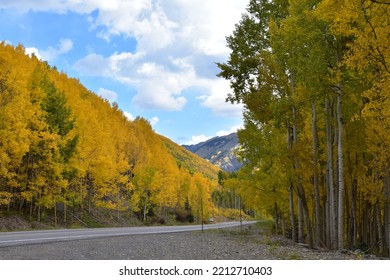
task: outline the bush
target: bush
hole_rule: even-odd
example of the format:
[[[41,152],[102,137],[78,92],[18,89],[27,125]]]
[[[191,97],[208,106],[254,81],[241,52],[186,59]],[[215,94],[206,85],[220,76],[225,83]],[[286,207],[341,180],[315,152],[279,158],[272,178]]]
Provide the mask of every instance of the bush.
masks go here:
[[[194,217],[192,213],[190,211],[184,210],[181,209],[181,210],[176,211],[176,221],[186,223],[184,222],[193,223],[194,221]]]

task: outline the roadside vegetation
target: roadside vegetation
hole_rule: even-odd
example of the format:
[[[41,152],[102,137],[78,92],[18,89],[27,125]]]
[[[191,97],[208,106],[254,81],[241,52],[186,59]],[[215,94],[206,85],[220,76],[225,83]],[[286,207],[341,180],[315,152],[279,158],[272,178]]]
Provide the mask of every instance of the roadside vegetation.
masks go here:
[[[236,176],[224,179],[224,184],[235,191],[247,206],[274,218],[277,231],[299,243],[305,243],[312,248],[325,248],[343,250],[358,248],[386,256],[390,254],[390,73],[390,44],[389,40],[390,22],[390,7],[388,1],[290,0],[251,0],[245,13],[237,24],[233,34],[227,37],[227,45],[232,52],[226,62],[218,63],[220,70],[219,76],[230,81],[231,92],[226,101],[244,104],[244,128],[238,132],[241,148],[240,155],[245,164]]]

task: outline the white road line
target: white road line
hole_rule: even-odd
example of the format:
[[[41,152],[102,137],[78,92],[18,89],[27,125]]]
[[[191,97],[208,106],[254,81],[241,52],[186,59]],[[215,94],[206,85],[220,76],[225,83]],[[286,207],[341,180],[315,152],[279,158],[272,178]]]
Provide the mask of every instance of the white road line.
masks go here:
[[[0,245],[14,244],[16,245],[40,243],[40,242],[61,241],[76,240],[111,237],[147,234],[155,234],[172,233],[194,231],[201,231],[201,225],[190,225],[192,226],[160,227],[148,227],[142,228],[138,227],[132,228],[109,228],[69,230],[30,231],[13,233],[12,232],[6,233],[0,233],[0,239],[6,237],[22,237],[28,234],[35,235],[39,234],[46,235],[68,234],[64,236],[59,236],[28,238],[22,238],[11,240],[0,240]],[[240,222],[229,222],[225,223],[210,225],[204,225],[204,230],[224,228],[235,226],[239,226]],[[243,225],[251,224],[256,222],[244,222]],[[76,233],[78,235],[71,235]]]

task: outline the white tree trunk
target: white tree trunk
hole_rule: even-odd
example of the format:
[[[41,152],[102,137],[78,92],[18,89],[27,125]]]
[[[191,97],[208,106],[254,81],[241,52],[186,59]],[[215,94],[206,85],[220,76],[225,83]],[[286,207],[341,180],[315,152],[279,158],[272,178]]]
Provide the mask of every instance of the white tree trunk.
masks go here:
[[[294,205],[293,188],[293,183],[294,182],[290,181],[289,194],[289,214],[291,227],[292,233],[291,231],[292,236],[292,240],[295,242],[297,242],[297,235],[295,217]],[[291,125],[287,124],[287,148],[290,150],[292,147],[292,136],[290,130],[290,126]]]
[[[321,235],[320,200],[320,194],[318,182],[318,146],[317,125],[317,121],[316,106],[314,102],[312,104],[312,127],[313,149],[313,182],[315,198],[315,238],[314,238],[316,246],[320,246],[321,240]]]
[[[337,101],[337,112],[338,134],[338,249],[344,249],[344,167],[343,144],[343,131],[342,108],[342,93],[341,86],[340,82],[338,86]]]
[[[289,188],[289,204],[290,220],[292,231],[292,240],[296,242],[297,242],[296,225],[295,221],[294,204],[293,193],[293,189],[292,182]]]
[[[330,236],[330,247],[333,249],[337,247],[337,218],[335,198],[334,180],[333,157],[332,129],[331,121],[332,113],[328,98],[325,99],[326,120],[327,142],[327,165],[328,173],[327,171],[328,195],[329,206],[328,217],[328,222],[330,230],[329,232]]]

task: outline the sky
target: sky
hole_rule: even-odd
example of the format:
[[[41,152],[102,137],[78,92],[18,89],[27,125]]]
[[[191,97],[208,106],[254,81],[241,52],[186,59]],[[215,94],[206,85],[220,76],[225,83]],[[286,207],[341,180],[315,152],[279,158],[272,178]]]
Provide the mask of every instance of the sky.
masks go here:
[[[84,86],[111,102],[115,102],[129,119],[139,116],[148,119],[156,132],[169,138],[179,144],[193,144],[204,141],[212,137],[225,135],[235,131],[242,126],[242,105],[224,102],[230,91],[229,82],[216,76],[220,72],[215,62],[226,62],[230,52],[226,45],[226,36],[231,35],[247,6],[249,0],[0,0],[0,40],[13,45],[23,44],[28,54],[34,53],[37,57],[73,77],[78,78]]]

